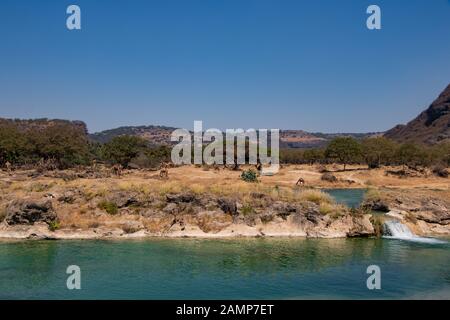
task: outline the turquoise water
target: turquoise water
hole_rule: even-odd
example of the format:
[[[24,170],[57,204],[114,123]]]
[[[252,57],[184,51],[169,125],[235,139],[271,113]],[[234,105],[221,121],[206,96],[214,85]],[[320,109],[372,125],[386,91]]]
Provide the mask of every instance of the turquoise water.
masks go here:
[[[331,195],[336,201],[336,202],[344,204],[350,208],[354,208],[358,207],[363,200],[365,195],[366,189],[323,189],[323,191]]]
[[[376,299],[381,298],[450,298],[450,247],[447,243],[435,245],[384,239],[257,239],[235,240],[156,239],[152,240],[98,241],[40,241],[0,242],[0,299],[109,299],[261,299],[360,298]],[[381,290],[369,291],[366,286],[366,267],[376,264],[381,268]],[[66,267],[74,264],[81,268],[81,290],[67,290],[66,285]]]

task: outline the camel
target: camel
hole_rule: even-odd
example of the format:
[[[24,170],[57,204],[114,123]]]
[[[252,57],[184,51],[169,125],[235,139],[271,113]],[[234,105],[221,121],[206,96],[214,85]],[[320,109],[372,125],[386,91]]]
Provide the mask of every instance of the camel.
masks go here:
[[[120,177],[122,173],[122,169],[123,169],[122,165],[118,164],[112,166],[112,173],[117,176]]]
[[[11,173],[12,170],[12,166],[10,162],[8,161],[7,160],[5,164],[6,170],[8,173]]]
[[[255,166],[256,169],[259,175],[261,175],[262,167],[262,165],[260,161],[258,160],[256,165]]]
[[[300,186],[298,185],[302,186],[305,185],[305,181],[304,179],[300,177],[296,183],[296,186]]]
[[[160,171],[160,178],[163,179],[168,179],[169,177],[168,172],[169,164],[165,162],[163,163],[162,163]]]

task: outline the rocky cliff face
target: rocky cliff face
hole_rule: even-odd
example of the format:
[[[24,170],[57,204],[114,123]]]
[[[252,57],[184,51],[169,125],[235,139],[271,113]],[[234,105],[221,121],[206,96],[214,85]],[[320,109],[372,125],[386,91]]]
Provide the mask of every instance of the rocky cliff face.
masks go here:
[[[391,139],[401,142],[416,142],[428,144],[433,144],[450,140],[450,83],[447,87],[429,107],[416,118],[406,125],[398,125],[385,133],[385,136]]]

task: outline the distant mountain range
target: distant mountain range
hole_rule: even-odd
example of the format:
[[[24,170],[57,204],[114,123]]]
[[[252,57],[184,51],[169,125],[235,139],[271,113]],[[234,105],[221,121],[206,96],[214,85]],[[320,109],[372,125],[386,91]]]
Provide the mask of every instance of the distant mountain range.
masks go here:
[[[427,144],[435,144],[444,141],[450,141],[450,83],[446,88],[432,104],[426,110],[419,114],[416,118],[405,125],[399,125],[385,132],[385,136],[399,142],[413,142]]]
[[[161,126],[126,126],[108,130],[92,134],[89,135],[92,140],[102,143],[108,142],[108,141],[117,136],[124,135],[133,135],[142,137],[148,140],[151,144],[158,145],[171,145],[170,139],[171,133],[177,128]],[[337,136],[351,136],[360,139],[381,133],[349,133],[335,134],[311,133],[301,130],[280,130],[280,148],[309,148],[325,146],[330,140]]]
[[[415,119],[405,125],[398,125],[384,133],[380,132],[370,133],[336,133],[332,134],[324,133],[311,133],[301,130],[280,130],[280,148],[307,148],[322,147],[326,145],[329,141],[338,136],[350,136],[358,139],[362,139],[367,137],[383,135],[393,140],[400,142],[412,142],[428,144],[434,144],[443,141],[450,140],[450,83],[447,87],[431,105]],[[57,124],[73,125],[92,140],[100,143],[104,143],[109,141],[116,136],[127,135],[139,136],[149,141],[150,145],[171,145],[170,138],[171,134],[176,128],[172,127],[151,125],[147,126],[126,126],[99,132],[98,133],[88,134],[87,127],[85,123],[81,121],[73,121],[54,119],[50,120],[46,119],[22,120],[18,119],[4,119],[0,118],[0,125],[11,124],[16,126],[21,130],[43,128]]]

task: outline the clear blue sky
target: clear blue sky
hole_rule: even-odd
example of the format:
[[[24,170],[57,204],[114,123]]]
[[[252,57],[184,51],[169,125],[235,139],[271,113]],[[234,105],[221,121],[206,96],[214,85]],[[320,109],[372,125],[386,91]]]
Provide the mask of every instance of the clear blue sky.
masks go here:
[[[343,1],[329,0],[160,0],[156,1],[44,0],[0,0],[0,117],[25,118],[47,117],[84,120],[92,132],[124,125],[160,124],[192,129],[194,120],[203,120],[205,128],[274,128],[329,132],[356,132],[381,131],[410,120],[426,107],[450,81],[450,0],[347,0]],[[382,31],[369,31],[366,27],[366,7],[376,3],[382,8]],[[82,11],[82,31],[66,30],[66,9],[69,4],[78,4]]]

